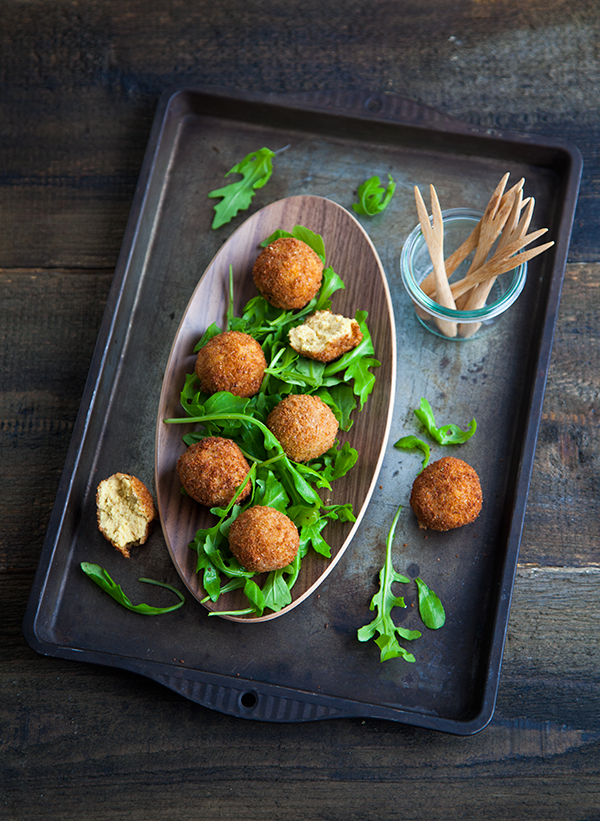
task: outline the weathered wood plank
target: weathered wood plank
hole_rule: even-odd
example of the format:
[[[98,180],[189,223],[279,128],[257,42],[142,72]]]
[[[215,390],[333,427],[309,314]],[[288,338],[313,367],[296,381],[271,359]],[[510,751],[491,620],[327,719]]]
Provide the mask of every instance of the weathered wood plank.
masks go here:
[[[3,530],[0,545],[0,814],[11,821],[58,819],[273,819],[445,819],[479,818],[577,821],[597,819],[600,802],[598,660],[594,638],[598,633],[598,343],[600,66],[597,54],[600,19],[595,0],[465,0],[308,2],[283,6],[273,0],[213,2],[180,0],[79,0],[0,0],[0,267],[0,293],[2,472],[0,479]],[[175,81],[279,92],[367,88],[411,98],[477,125],[567,137],[581,148],[586,165],[569,260],[597,264],[568,267],[540,434],[495,719],[474,738],[457,739],[384,722],[352,720],[309,725],[269,725],[240,721],[205,710],[151,681],[127,673],[36,655],[23,641],[21,622],[122,238],[158,96]]]
[[[0,338],[6,340],[0,351],[0,414],[2,474],[0,478],[0,495],[3,501],[2,534],[0,541],[0,568],[36,566],[60,478],[112,278],[112,272],[98,271],[86,273],[78,272],[31,270],[0,271]]]
[[[597,265],[581,264],[567,267],[547,386],[521,550],[521,561],[552,565],[581,565],[600,562],[599,543],[596,523],[600,520],[600,420],[598,412],[598,399],[600,393],[600,270]]]
[[[115,265],[156,105],[162,91],[175,83],[208,83],[228,88],[290,92],[343,88],[378,89],[413,99],[485,128],[504,128],[569,138],[581,147],[587,167],[570,254],[571,261],[598,261],[594,235],[599,209],[597,198],[600,70],[593,56],[600,26],[595,6],[587,0],[519,3],[446,3],[441,1],[372,4],[358,22],[353,16],[364,4],[319,3],[314,0],[285,14],[274,0],[253,4],[230,0],[224,4],[128,0],[125,6],[115,0],[102,3],[38,2],[34,6],[5,0],[0,6],[3,33],[1,79],[5,91],[0,99],[0,203],[4,229],[0,237],[0,266],[102,267]],[[582,73],[582,55],[588,56]]]

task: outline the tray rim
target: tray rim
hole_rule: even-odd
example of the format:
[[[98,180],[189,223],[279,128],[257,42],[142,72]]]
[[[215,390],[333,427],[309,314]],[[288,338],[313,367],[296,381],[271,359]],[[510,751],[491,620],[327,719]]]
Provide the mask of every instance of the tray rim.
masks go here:
[[[449,117],[423,105],[396,95],[363,91],[332,91],[285,94],[243,91],[207,85],[183,83],[165,89],[158,102],[102,321],[35,576],[23,621],[23,633],[28,644],[39,654],[82,660],[133,671],[159,681],[194,701],[226,714],[268,721],[280,721],[272,707],[281,701],[284,687],[248,680],[253,693],[260,687],[257,705],[251,712],[225,706],[223,699],[217,704],[186,692],[185,682],[200,677],[207,681],[216,674],[178,667],[173,678],[164,680],[162,664],[94,651],[84,651],[52,643],[39,637],[37,617],[58,545],[58,538],[65,518],[96,397],[96,388],[106,364],[108,344],[113,331],[147,199],[148,185],[156,169],[158,148],[170,110],[182,95],[201,95],[231,102],[238,101],[294,110],[311,110],[333,117],[366,123],[373,121],[429,134],[448,132],[463,135],[490,147],[499,142],[545,149],[562,159],[564,193],[549,289],[555,314],[545,321],[539,343],[535,382],[525,414],[527,431],[519,458],[515,507],[512,513],[501,577],[504,595],[500,598],[491,632],[492,640],[479,712],[466,720],[441,718],[424,713],[401,711],[391,707],[294,690],[304,703],[319,703],[330,698],[345,709],[335,714],[341,717],[364,716],[384,718],[415,726],[466,736],[479,732],[491,721],[495,709],[506,630],[498,637],[499,625],[508,623],[527,497],[530,483],[560,297],[584,159],[577,147],[564,139],[496,129],[483,129]],[[244,680],[220,675],[219,692],[236,688]]]

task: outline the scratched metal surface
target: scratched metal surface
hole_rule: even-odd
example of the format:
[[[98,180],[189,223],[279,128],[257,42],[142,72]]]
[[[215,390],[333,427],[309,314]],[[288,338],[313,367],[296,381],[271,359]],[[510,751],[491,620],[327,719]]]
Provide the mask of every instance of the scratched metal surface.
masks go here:
[[[42,652],[81,658],[142,671],[217,709],[253,718],[279,719],[264,706],[264,694],[275,686],[308,703],[321,697],[341,714],[379,715],[456,732],[490,719],[505,626],[494,622],[512,593],[504,561],[516,563],[514,511],[522,511],[524,499],[514,498],[525,448],[535,441],[535,419],[526,427],[540,340],[553,321],[559,288],[552,291],[552,255],[531,264],[526,289],[512,309],[485,338],[461,343],[440,340],[417,323],[398,272],[402,242],[417,222],[412,186],[434,183],[443,207],[471,206],[483,210],[499,178],[508,170],[513,181],[526,177],[525,193],[536,197],[535,226],[559,230],[570,217],[557,206],[566,173],[533,161],[530,146],[522,150],[518,142],[488,153],[454,133],[428,141],[397,125],[391,129],[367,121],[352,132],[321,115],[291,113],[285,108],[236,110],[234,101],[214,102],[211,115],[203,114],[203,97],[192,92],[169,101],[163,131],[154,131],[157,148],[151,177],[139,183],[140,221],[128,230],[119,267],[125,271],[118,311],[114,314],[114,293],[107,310],[113,321],[109,348],[97,350],[93,370],[105,358],[104,376],[94,393],[94,411],[85,421],[85,435],[73,444],[26,619],[26,638]],[[219,247],[248,214],[277,199],[301,193],[327,197],[350,209],[358,184],[375,173],[386,179],[390,172],[398,186],[388,210],[374,218],[360,217],[383,261],[392,295],[398,342],[398,378],[391,438],[377,488],[360,528],[344,558],[316,594],[285,617],[259,625],[242,625],[210,617],[190,596],[184,608],[162,618],[146,619],[128,613],[94,588],[78,569],[80,560],[99,562],[139,600],[148,600],[148,590],[135,581],[140,574],[179,584],[158,527],[134,563],[124,563],[96,531],[94,492],[98,481],[116,470],[130,471],[152,484],[155,420],[164,367],[179,321],[197,281]],[[433,448],[432,459],[454,453],[476,467],[483,487],[484,509],[476,524],[446,534],[419,531],[407,501],[420,456],[395,450],[391,444],[403,434],[421,432],[412,410],[427,396],[440,422],[479,423],[476,436],[460,448]],[[398,504],[405,504],[394,544],[394,568],[412,578],[420,574],[444,601],[448,618],[442,631],[427,631],[411,645],[415,664],[396,659],[381,665],[375,643],[359,644],[355,631],[374,616],[368,608],[384,556],[386,534]],[[278,151],[270,183],[256,194],[250,210],[219,231],[211,231],[212,205],[205,193],[223,184],[223,174],[246,154],[263,145]],[[217,675],[223,689],[239,678],[241,692],[252,687],[254,700],[218,705],[195,689],[185,691],[185,681],[200,681]],[[419,630],[413,583],[395,592],[405,595],[408,608],[394,611],[395,620]]]

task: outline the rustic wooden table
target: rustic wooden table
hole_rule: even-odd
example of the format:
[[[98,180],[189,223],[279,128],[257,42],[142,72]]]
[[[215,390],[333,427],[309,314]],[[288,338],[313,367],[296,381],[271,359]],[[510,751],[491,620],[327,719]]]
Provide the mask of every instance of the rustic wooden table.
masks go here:
[[[600,215],[600,10],[593,0],[402,0],[383,2],[331,0],[296,3],[188,0],[34,0],[2,0],[0,7],[0,270],[2,347],[0,541],[0,817],[8,819],[392,819],[566,819],[596,821],[600,818],[599,490]],[[105,304],[157,101],[164,88],[176,82],[208,83],[226,88],[286,92],[326,89],[367,89],[398,94],[479,126],[568,138],[580,148],[585,162],[545,400],[495,717],[481,734],[463,739],[376,720],[344,720],[310,724],[257,724],[211,712],[150,681],[125,672],[36,655],[23,640],[22,621]]]

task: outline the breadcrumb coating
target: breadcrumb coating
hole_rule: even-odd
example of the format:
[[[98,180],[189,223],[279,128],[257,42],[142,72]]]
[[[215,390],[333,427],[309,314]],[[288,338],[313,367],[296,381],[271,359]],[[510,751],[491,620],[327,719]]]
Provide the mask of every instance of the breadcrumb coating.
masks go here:
[[[356,347],[361,341],[363,336],[357,321],[328,311],[318,311],[308,317],[305,322],[289,331],[289,340],[291,347],[303,356],[326,363],[330,362]]]
[[[267,426],[277,438],[288,456],[294,461],[303,462],[319,457],[333,446],[338,432],[338,423],[332,411],[319,397],[301,394],[287,396],[272,410],[267,419]]]
[[[130,548],[144,544],[149,536],[152,522],[158,515],[151,495],[144,483],[131,474],[117,473],[100,482],[98,486],[96,496],[98,528],[108,541],[127,558],[130,558]]]
[[[253,572],[263,572],[280,569],[290,564],[296,556],[299,548],[299,533],[296,526],[289,517],[274,508],[256,505],[239,514],[229,528],[229,544],[232,553],[246,570]]]
[[[231,501],[237,488],[241,485],[250,468],[239,446],[231,440],[221,437],[208,437],[192,445],[178,458],[177,467],[180,480],[187,493],[198,502],[209,507],[224,507]],[[251,484],[249,480],[237,500],[241,502],[251,493]]]
[[[309,245],[293,237],[283,237],[272,242],[260,253],[253,267],[253,276],[256,287],[271,305],[287,310],[303,308],[315,296],[321,285],[323,274],[323,264],[321,259]]]
[[[228,391],[237,396],[248,398],[259,392],[267,362],[260,344],[250,335],[236,331],[227,331],[211,338],[198,352],[195,368],[195,372],[201,384],[202,391],[211,394],[221,391]]]
[[[410,502],[421,528],[439,531],[446,531],[473,522],[478,516],[482,507],[482,491],[477,472],[469,465],[460,459],[453,457],[444,457],[425,468],[416,478],[413,484]]]

